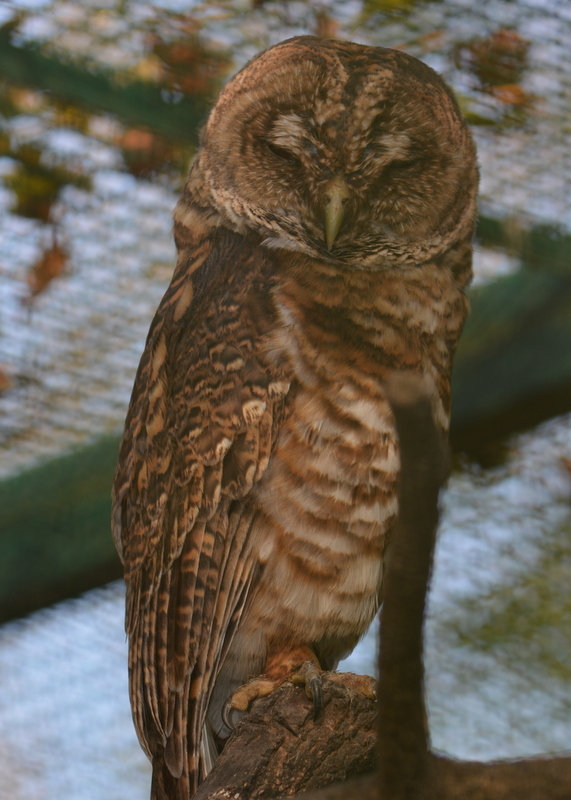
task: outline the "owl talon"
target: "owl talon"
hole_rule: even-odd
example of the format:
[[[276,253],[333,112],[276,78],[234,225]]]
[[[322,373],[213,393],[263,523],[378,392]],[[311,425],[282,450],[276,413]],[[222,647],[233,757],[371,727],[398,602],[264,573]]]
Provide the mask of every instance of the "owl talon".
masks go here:
[[[232,714],[235,709],[231,706],[232,695],[226,702],[223,707],[221,714],[222,720],[227,729],[233,732],[236,727],[232,719]]]
[[[222,719],[227,728],[231,731],[235,730],[236,726],[232,719],[232,711],[246,712],[251,704],[254,700],[268,695],[276,688],[280,685],[281,681],[271,680],[261,676],[240,687],[232,693],[224,705],[222,712]]]
[[[313,721],[317,720],[323,707],[323,698],[321,677],[310,679],[308,685],[309,691],[311,694],[313,702]]]
[[[295,684],[304,684],[306,689],[306,694],[313,702],[313,717],[314,721],[318,718],[323,706],[322,677],[322,671],[314,661],[306,661],[301,666],[290,678],[291,682]]]

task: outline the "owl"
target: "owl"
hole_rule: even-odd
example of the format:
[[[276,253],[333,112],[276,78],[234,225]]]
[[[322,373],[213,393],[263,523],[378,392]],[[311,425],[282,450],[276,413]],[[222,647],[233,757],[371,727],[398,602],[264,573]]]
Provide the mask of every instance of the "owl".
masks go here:
[[[135,382],[114,482],[113,534],[125,568],[131,706],[139,739],[153,765],[152,798],[188,800],[207,773],[229,734],[227,707],[242,708],[309,664],[315,691],[320,671],[333,669],[366,631],[381,604],[384,556],[397,515],[398,439],[383,385],[396,369],[419,374],[428,388],[435,425],[445,433],[449,423],[451,361],[468,310],[464,290],[470,278],[477,184],[475,147],[449,88],[430,67],[401,51],[303,36],[284,41],[255,58],[227,84],[211,112],[173,220],[178,259],[173,278],[152,323]]]

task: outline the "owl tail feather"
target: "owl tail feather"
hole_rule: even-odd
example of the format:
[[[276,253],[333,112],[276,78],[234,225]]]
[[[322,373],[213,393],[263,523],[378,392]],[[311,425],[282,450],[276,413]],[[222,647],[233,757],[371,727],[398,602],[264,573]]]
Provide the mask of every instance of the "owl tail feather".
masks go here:
[[[179,778],[173,775],[168,765],[168,760],[163,753],[153,761],[153,771],[151,793],[151,800],[188,800],[197,789],[199,785],[210,771],[219,753],[214,736],[207,722],[203,728],[203,735],[200,748],[199,767],[200,776],[194,772],[183,771]]]
[[[193,780],[189,782],[189,776],[184,772],[180,778],[174,778],[162,759],[153,762],[153,770],[150,800],[187,800],[191,797],[190,788],[190,783],[196,784]]]
[[[215,740],[211,727],[207,721],[203,727],[203,735],[201,740],[200,755],[201,769],[203,780],[209,772],[210,772],[219,753],[218,747]]]

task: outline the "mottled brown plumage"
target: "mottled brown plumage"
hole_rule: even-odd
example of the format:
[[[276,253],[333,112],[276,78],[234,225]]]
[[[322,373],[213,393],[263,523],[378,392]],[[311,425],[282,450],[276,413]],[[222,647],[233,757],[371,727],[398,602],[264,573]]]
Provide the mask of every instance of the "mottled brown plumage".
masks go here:
[[[366,630],[380,604],[383,554],[397,511],[398,442],[382,382],[396,368],[424,374],[439,429],[448,429],[451,361],[468,307],[462,290],[470,279],[477,174],[473,143],[449,90],[430,68],[402,52],[300,36],[276,46],[249,63],[225,88],[212,112],[174,218],[179,263],[152,325],[135,383],[115,478],[113,532],[125,566],[132,708],[139,739],[153,763],[153,797],[187,799],[207,772],[226,731],[220,710],[232,691],[265,668],[275,678],[297,651],[314,653],[323,668],[333,668]]]

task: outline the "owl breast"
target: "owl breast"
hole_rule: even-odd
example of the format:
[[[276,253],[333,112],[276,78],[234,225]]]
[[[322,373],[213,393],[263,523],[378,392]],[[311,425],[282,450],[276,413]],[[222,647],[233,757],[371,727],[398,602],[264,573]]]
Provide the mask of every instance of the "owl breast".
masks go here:
[[[383,555],[397,511],[398,444],[392,415],[383,390],[383,378],[396,362],[428,374],[433,370],[442,310],[436,300],[419,323],[416,288],[426,275],[387,276],[385,280],[363,273],[337,275],[333,267],[314,263],[306,275],[313,278],[283,280],[273,293],[280,323],[266,345],[268,357],[288,364],[291,380],[288,410],[266,473],[257,488],[256,549],[264,571],[245,626],[265,633],[266,641],[311,641],[332,664],[351,648],[367,628],[379,607]],[[440,409],[440,398],[436,399],[436,416]],[[389,305],[399,313],[386,313]]]
[[[263,573],[250,615],[269,640],[298,640],[302,630],[304,639],[328,650],[332,663],[350,649],[367,629],[379,606],[383,555],[397,512],[398,443],[392,414],[383,390],[383,380],[393,368],[406,368],[423,374],[433,387],[433,406],[436,425],[445,430],[448,421],[449,367],[448,333],[464,310],[452,274],[432,264],[383,274],[341,270],[323,263],[312,262],[311,266],[282,281],[273,292],[279,323],[266,348],[272,360],[288,362],[291,379],[289,408],[267,470],[256,492],[259,511],[256,542]]]
[[[369,402],[358,397],[356,386],[335,379],[326,390],[300,383],[296,386],[289,411],[265,480],[261,484],[259,493],[260,525],[259,558],[265,567],[255,605],[259,624],[269,640],[289,641],[299,638],[302,630],[304,639],[318,644],[323,640],[337,641],[341,652],[349,650],[366,630],[378,607],[386,535],[396,516],[396,479],[399,461],[392,421],[381,395]]]

